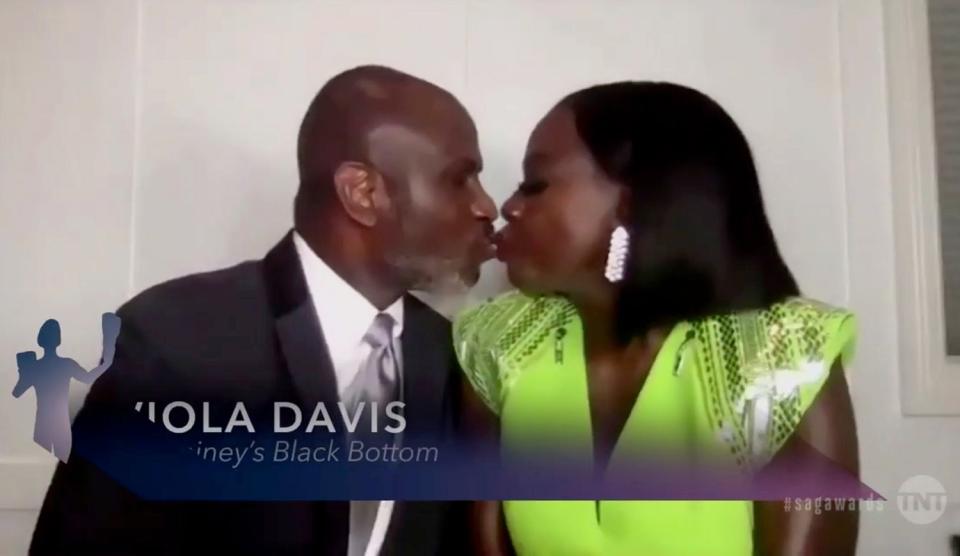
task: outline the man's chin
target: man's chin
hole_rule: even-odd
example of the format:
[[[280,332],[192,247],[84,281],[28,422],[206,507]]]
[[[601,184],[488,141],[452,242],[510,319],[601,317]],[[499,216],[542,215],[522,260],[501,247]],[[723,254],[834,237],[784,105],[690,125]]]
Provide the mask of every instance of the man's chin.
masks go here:
[[[480,268],[478,267],[462,271],[459,276],[459,280],[466,290],[473,288],[479,281],[481,274]]]
[[[433,296],[461,296],[466,295],[469,291],[477,282],[479,278],[479,270],[472,273],[452,273],[434,277],[418,285],[415,289]]]
[[[438,312],[451,320],[469,303],[469,293],[473,284],[476,280],[471,281],[469,276],[454,275],[440,279],[436,279],[426,282],[415,288],[416,295]]]

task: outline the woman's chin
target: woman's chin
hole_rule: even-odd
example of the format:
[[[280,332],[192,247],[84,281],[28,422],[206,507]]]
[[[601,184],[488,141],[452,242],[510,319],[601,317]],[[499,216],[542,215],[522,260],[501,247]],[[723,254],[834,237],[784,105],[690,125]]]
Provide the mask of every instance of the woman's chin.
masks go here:
[[[523,291],[525,282],[523,274],[517,264],[512,264],[508,262],[506,265],[506,272],[508,280],[513,287]]]
[[[507,276],[511,285],[525,294],[534,295],[540,295],[549,292],[549,289],[536,278],[536,273],[524,265],[513,262],[507,262]]]

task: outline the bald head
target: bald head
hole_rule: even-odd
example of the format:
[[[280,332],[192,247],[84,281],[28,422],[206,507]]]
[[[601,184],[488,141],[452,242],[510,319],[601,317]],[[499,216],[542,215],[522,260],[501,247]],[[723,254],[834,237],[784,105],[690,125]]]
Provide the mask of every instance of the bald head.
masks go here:
[[[300,178],[300,195],[313,196],[318,193],[322,196],[331,188],[333,175],[343,162],[371,163],[371,133],[375,130],[391,125],[422,131],[443,121],[458,120],[463,124],[473,125],[466,111],[453,95],[438,86],[408,74],[382,66],[361,66],[336,75],[325,84],[314,98],[304,117],[299,132],[297,153]]]
[[[390,292],[419,288],[459,287],[476,281],[480,263],[491,255],[489,238],[496,209],[478,181],[482,165],[476,129],[468,113],[453,95],[437,86],[407,74],[380,66],[362,66],[334,76],[317,94],[304,117],[298,140],[300,185],[295,204],[295,228],[325,261],[340,261],[338,271],[349,275],[348,267],[377,276],[370,281],[391,283]]]

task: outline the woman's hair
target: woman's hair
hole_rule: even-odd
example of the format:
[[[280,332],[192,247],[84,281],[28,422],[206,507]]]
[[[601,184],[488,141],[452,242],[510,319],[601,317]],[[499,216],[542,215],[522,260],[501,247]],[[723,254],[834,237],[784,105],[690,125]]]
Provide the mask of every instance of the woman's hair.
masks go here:
[[[630,233],[630,248],[617,309],[617,331],[623,341],[655,327],[717,314],[763,308],[800,292],[780,253],[765,213],[757,174],[747,141],[734,121],[715,101],[693,89],[669,83],[625,82],[595,86],[571,94],[561,102],[573,110],[579,135],[606,176],[628,188],[628,200],[623,223]]]

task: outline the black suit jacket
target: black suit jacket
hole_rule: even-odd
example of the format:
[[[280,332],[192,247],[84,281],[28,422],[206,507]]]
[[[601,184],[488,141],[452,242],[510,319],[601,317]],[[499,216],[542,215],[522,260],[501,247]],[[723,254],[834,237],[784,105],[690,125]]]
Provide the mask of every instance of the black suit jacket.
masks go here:
[[[311,300],[290,233],[261,260],[243,263],[228,269],[184,277],[153,287],[134,298],[117,311],[123,322],[113,365],[94,385],[75,423],[74,454],[68,463],[58,465],[44,502],[32,540],[31,554],[237,554],[346,555],[349,524],[349,502],[155,502],[142,500],[77,455],[78,433],[100,407],[131,407],[139,400],[218,400],[232,404],[240,400],[251,408],[294,399],[311,408],[321,401],[333,407],[338,400],[336,382],[313,304],[324,299]],[[403,390],[408,431],[426,438],[449,439],[455,432],[461,374],[453,356],[449,322],[413,296],[406,296],[402,338]],[[456,503],[397,502],[381,554],[394,555],[462,554],[466,546],[464,505]]]

